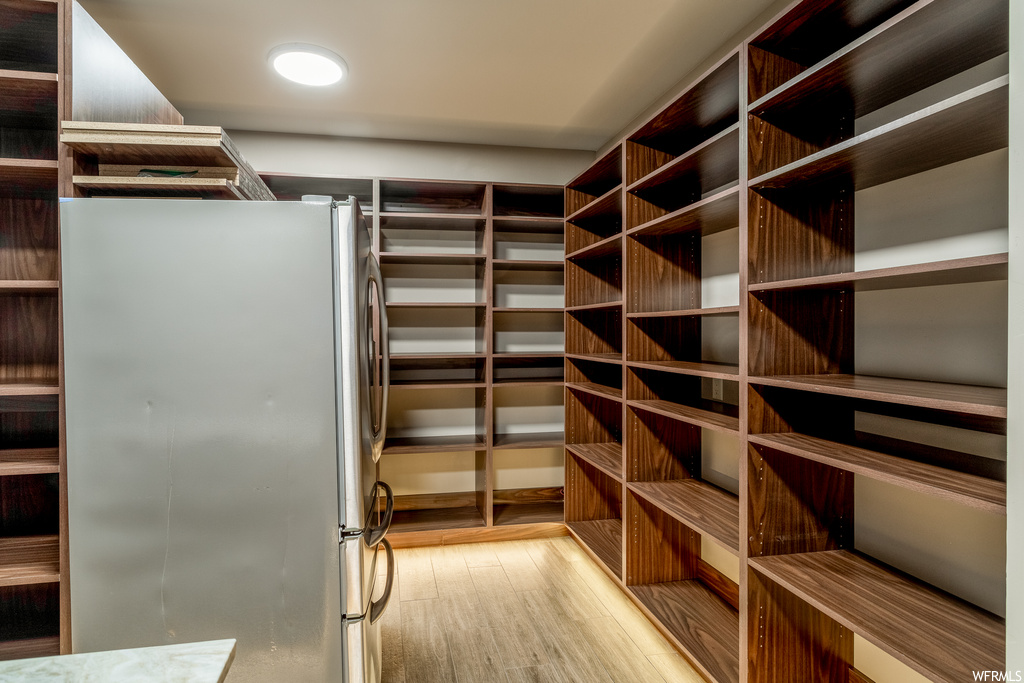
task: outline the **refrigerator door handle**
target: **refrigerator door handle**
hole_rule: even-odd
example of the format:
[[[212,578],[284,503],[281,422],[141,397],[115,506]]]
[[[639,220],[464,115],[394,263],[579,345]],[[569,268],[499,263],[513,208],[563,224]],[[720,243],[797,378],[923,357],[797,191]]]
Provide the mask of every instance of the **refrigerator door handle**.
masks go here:
[[[369,272],[369,279],[376,288],[378,305],[381,360],[381,383],[380,406],[378,419],[372,426],[372,443],[373,459],[376,463],[381,456],[386,435],[386,427],[390,388],[390,361],[388,316],[384,294],[383,277],[379,264],[372,254],[368,256]]]
[[[368,537],[366,541],[367,546],[372,548],[383,542],[385,536],[389,530],[392,521],[394,509],[394,496],[393,491],[389,485],[382,481],[377,481],[375,485],[375,500],[374,511],[377,507],[376,501],[379,501],[379,493],[377,489],[383,488],[386,496],[386,506],[383,518],[381,522],[378,526],[374,527],[368,523],[366,526]]]
[[[381,543],[384,545],[386,553],[388,565],[388,573],[384,591],[382,596],[371,604],[369,611],[369,618],[370,624],[376,623],[383,615],[389,603],[392,592],[396,567],[393,550],[389,541],[385,539],[381,539]]]

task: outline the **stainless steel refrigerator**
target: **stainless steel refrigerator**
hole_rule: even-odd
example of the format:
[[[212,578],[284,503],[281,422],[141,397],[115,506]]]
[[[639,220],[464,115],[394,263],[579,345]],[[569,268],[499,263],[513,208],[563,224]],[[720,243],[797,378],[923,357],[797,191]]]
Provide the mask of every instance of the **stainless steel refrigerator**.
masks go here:
[[[380,617],[390,596],[394,565],[386,534],[394,502],[389,487],[375,478],[387,413],[387,327],[379,267],[372,255],[370,235],[354,198],[342,203],[322,197],[300,202],[215,202],[136,199],[73,199],[61,204],[61,252],[68,461],[72,647],[79,652],[228,638],[239,641],[230,681],[377,681],[380,677]]]

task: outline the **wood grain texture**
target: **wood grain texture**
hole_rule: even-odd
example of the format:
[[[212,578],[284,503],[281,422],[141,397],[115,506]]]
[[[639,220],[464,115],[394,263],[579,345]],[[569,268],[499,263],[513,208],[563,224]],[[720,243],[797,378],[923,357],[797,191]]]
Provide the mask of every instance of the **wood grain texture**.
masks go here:
[[[588,392],[578,392],[567,389],[565,393],[565,444],[614,442],[621,443],[622,428],[620,402]]]
[[[57,219],[57,203],[55,199],[0,198],[0,231],[3,241],[0,251],[0,280],[56,280],[58,272]]]
[[[0,586],[16,586],[40,583],[51,583],[59,581],[60,576],[58,536],[54,535],[0,538]]]
[[[586,310],[567,312],[564,320],[565,336],[566,357],[577,357],[586,356],[596,360],[606,360],[620,362],[623,346],[622,313],[621,305],[616,303],[613,307],[590,311]]]
[[[646,399],[648,400],[631,400],[626,402],[630,408],[650,412],[681,421],[706,429],[728,433],[738,433],[739,423],[738,417],[709,410],[689,406],[667,401]]]
[[[1005,627],[1002,619],[853,552],[835,551],[755,558],[749,562],[753,568],[870,642],[932,680],[953,682],[971,679],[971,670],[998,670],[1003,666],[1005,649]]]
[[[630,238],[626,240],[626,258],[631,276],[625,295],[627,313],[642,311],[699,308],[701,301],[701,238],[699,233],[686,233],[664,238]]]
[[[582,543],[586,545],[615,576],[621,579],[622,575],[622,522],[619,518],[581,521],[567,521],[566,525],[571,533]]]
[[[701,341],[702,322],[700,316],[659,316],[647,318],[628,318],[626,328],[627,361],[633,362],[654,361],[682,361],[699,362],[702,356]],[[699,304],[699,292],[697,298]]]
[[[695,362],[671,360],[654,360],[650,361],[628,361],[626,366],[636,368],[647,369],[684,375],[715,378],[733,381],[738,379],[739,369],[737,365],[711,362]]]
[[[566,474],[565,519],[568,527],[572,522],[615,519],[621,519],[621,500],[622,490],[619,482],[568,451],[565,462]]]
[[[25,449],[3,448],[0,452],[0,477],[39,474],[56,474],[59,470],[59,456],[57,448],[33,448]]]
[[[525,433],[494,434],[493,445],[494,450],[509,449],[519,449],[540,448],[559,447],[564,445],[564,434],[560,432],[533,432]]]
[[[712,485],[695,478],[688,478],[679,480],[667,481],[630,482],[627,487],[630,491],[701,534],[709,536],[734,552],[739,553],[739,503],[737,497]]]
[[[72,182],[91,196],[135,196],[158,197],[193,197],[215,199],[240,200],[245,199],[231,180],[220,178],[137,178],[90,176],[75,175]]]
[[[631,184],[653,172],[674,158],[673,154],[656,149],[628,139],[625,144],[625,151],[626,185]]]
[[[50,636],[48,637],[30,638],[0,642],[0,661],[31,658],[56,656],[60,654],[60,640],[58,636]]]
[[[682,207],[681,203],[690,195],[686,192],[666,192],[670,188],[697,187],[699,195],[738,181],[738,159],[739,123],[734,123],[722,131],[710,137],[641,179],[627,186],[627,191],[666,210],[675,211]]]
[[[565,302],[568,307],[590,304],[598,304],[622,301],[622,261],[621,250],[617,245],[615,252],[598,258],[589,258],[577,260],[567,260],[565,267]]]
[[[610,387],[593,382],[565,382],[566,389],[575,392],[585,392],[599,397],[621,402],[623,397],[621,388]]]
[[[450,436],[428,437],[390,437],[385,441],[384,454],[421,453],[463,451],[481,449],[487,447],[483,437],[476,435],[452,435]]]
[[[633,207],[634,217],[627,220],[628,226],[627,235],[634,236],[648,235],[655,236],[692,232],[708,235],[737,227],[739,223],[739,187],[735,186],[721,191],[687,205],[674,211],[663,211],[644,212],[641,207],[631,200],[629,206]]]
[[[701,558],[697,563],[696,578],[700,581],[724,602],[734,610],[740,610],[740,604],[739,585]]]
[[[750,556],[757,556],[829,550],[852,547],[854,536],[854,476],[841,470],[752,444],[748,448],[748,549]]]
[[[447,683],[458,679],[447,634],[440,620],[439,602],[436,598],[429,600],[416,600],[405,602],[402,606],[402,625],[401,629],[404,655],[404,666],[408,680],[422,681],[426,683]]]
[[[752,683],[790,683],[794,681],[805,681],[817,683],[845,683],[854,658],[854,638],[848,629],[759,573],[747,570],[747,634],[748,680]],[[856,600],[864,600],[864,595],[859,595]]]
[[[747,46],[748,66],[748,79],[747,92],[748,102],[754,102],[801,73],[806,67],[801,64],[763,49],[752,43]]]
[[[493,526],[525,526],[549,523],[562,523],[564,519],[564,506],[561,499],[556,502],[535,502],[531,503],[517,502],[512,504],[496,502],[493,505]],[[495,491],[496,496],[502,491]]]
[[[998,388],[847,374],[822,374],[818,375],[787,375],[768,377],[751,377],[750,382],[770,386],[794,388],[812,392],[830,394],[968,414],[1001,418],[1006,418],[1006,390]]]
[[[735,315],[739,313],[739,306],[728,306],[724,307],[716,307],[702,308],[682,309],[661,311],[639,312],[628,313],[626,318],[633,319],[638,319],[668,317],[714,316],[718,316]]]
[[[750,443],[760,445],[901,487],[935,496],[977,509],[1000,514],[1006,514],[1006,483],[880,452],[802,434],[787,433],[777,434],[749,435]]]
[[[0,6],[0,13],[3,17],[0,27],[0,69],[52,73],[57,73],[58,57],[58,25],[57,2],[32,2],[20,0],[5,0]]]
[[[854,297],[852,292],[819,290],[792,292],[766,292],[750,293],[748,300],[748,371],[755,375],[823,375],[850,372],[853,368]]]
[[[856,668],[850,667],[848,683],[875,683],[875,681],[867,676]]]
[[[486,523],[481,511],[475,505],[471,508],[461,505],[457,507],[401,510],[394,513],[391,530],[395,534],[410,532],[464,528],[484,527]]]
[[[626,412],[626,469],[628,481],[661,481],[682,479],[700,476],[701,434],[699,427],[657,414],[630,408]]]
[[[748,156],[747,177],[757,177],[798,161],[851,138],[854,134],[853,105],[843,93],[837,93],[831,97],[821,100],[814,116],[809,116],[796,122],[785,121],[781,124],[749,114],[747,124]]]
[[[662,508],[639,496],[634,491],[626,495],[625,523],[626,527],[625,584],[631,586],[694,579],[697,575],[701,541],[699,533],[693,529],[677,522]]]
[[[31,650],[44,644],[40,642],[32,643],[38,639],[47,639],[59,649],[60,644],[57,635],[59,626],[60,584],[55,582],[14,586],[0,586],[0,642],[6,654],[5,658],[12,658],[22,647]]]
[[[51,296],[0,296],[0,320],[4,321],[0,331],[0,384],[21,383],[57,384],[58,379],[58,298]]]
[[[599,197],[579,210],[567,216],[566,220],[565,241],[566,254],[570,255],[592,246],[601,241],[622,231],[622,200],[619,186],[615,186]]]
[[[663,624],[680,648],[710,681],[737,682],[739,678],[739,625],[738,614],[698,581],[681,581],[677,582],[630,586],[630,591],[636,596],[651,615]]]
[[[562,187],[558,186],[537,185],[495,184],[493,188],[492,203],[492,212],[495,217],[524,217],[561,219],[564,215],[564,192]]]
[[[563,522],[546,522],[497,527],[454,529],[445,529],[410,532],[401,532],[393,528],[388,537],[394,548],[406,548],[483,543],[503,541],[555,538],[568,535],[568,531]]]
[[[566,444],[566,450],[616,480],[622,482],[622,444],[615,442]]]
[[[622,389],[622,368],[612,364],[601,362],[594,362],[576,357],[566,357],[564,363],[566,384],[595,384],[600,385],[608,389],[613,397],[621,397]]]
[[[756,284],[750,287],[750,291],[766,291],[824,289],[868,291],[967,283],[1001,281],[1007,279],[1008,253],[998,253],[987,255],[863,271],[833,274]]]
[[[565,191],[565,215],[570,216],[578,211],[598,197],[603,195],[622,182],[621,167],[621,146],[616,146],[577,177],[567,183]]]

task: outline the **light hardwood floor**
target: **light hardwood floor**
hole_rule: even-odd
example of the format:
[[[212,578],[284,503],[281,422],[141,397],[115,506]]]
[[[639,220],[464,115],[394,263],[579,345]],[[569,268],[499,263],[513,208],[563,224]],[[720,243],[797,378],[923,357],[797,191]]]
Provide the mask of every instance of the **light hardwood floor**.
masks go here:
[[[392,600],[383,619],[383,683],[699,683],[702,679],[570,537],[555,539],[401,549],[395,551],[398,572]]]

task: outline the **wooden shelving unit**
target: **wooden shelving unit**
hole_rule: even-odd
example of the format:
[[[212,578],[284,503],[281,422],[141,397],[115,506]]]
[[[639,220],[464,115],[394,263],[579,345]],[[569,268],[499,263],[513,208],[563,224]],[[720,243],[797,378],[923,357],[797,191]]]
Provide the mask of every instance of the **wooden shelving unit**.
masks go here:
[[[1006,385],[990,372],[977,380],[891,349],[910,369],[873,369],[874,329],[858,316],[919,296],[968,301],[956,292],[998,292],[1008,273],[1008,254],[992,241],[958,254],[936,247],[916,224],[883,260],[868,248],[880,209],[857,216],[862,197],[892,196],[907,185],[985,158],[992,168],[1007,145],[1007,3],[997,0],[799,0],[746,41],[566,187],[566,518],[570,531],[708,680],[759,683],[786,681],[870,682],[859,668],[854,635],[893,658],[867,662],[878,682],[902,680],[901,665],[937,681],[964,680],[975,670],[1001,670],[1006,639],[1001,618],[964,599],[972,591],[948,577],[962,570],[941,556],[888,551],[876,537],[862,547],[856,533],[859,493],[926,500],[952,518],[982,515],[994,529],[1006,511],[1005,454],[997,451],[1006,427]],[[914,318],[921,348],[965,325],[952,308],[937,319]],[[944,228],[967,244],[973,226]],[[730,476],[724,470],[730,450],[737,466]]]
[[[374,224],[374,250],[382,266],[391,332],[392,407],[380,474],[399,489],[390,537],[397,544],[439,543],[470,539],[558,533],[564,518],[562,486],[548,480],[522,481],[515,475],[521,461],[558,454],[557,470],[561,470],[564,435],[561,425],[564,345],[564,262],[563,187],[553,186],[404,179],[340,178],[263,173],[261,177],[281,200],[295,200],[312,193],[343,200],[355,195]],[[451,490],[439,490],[439,472],[446,472]],[[551,413],[556,420],[534,422],[536,413]],[[406,472],[423,472],[417,481]]]

